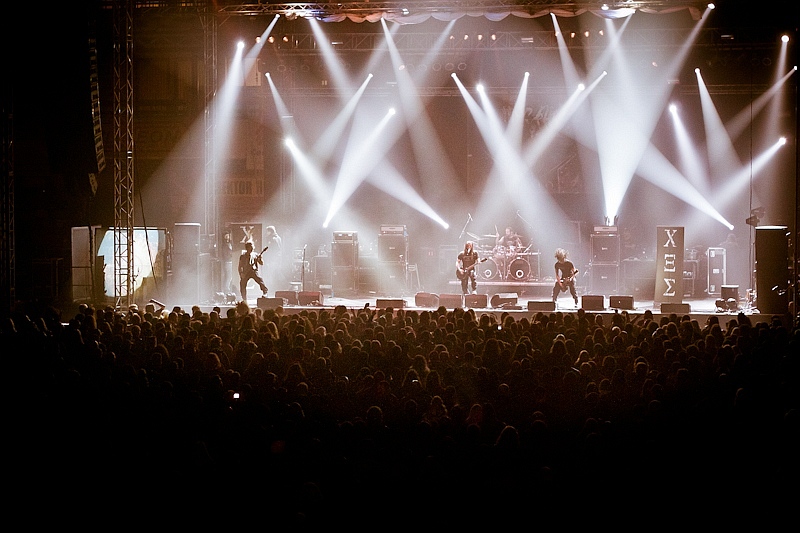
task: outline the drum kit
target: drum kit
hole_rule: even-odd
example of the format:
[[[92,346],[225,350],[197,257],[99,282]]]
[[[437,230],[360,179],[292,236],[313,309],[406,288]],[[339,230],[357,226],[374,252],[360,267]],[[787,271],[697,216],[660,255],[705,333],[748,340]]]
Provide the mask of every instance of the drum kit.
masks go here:
[[[531,256],[538,255],[538,252],[531,251],[532,244],[525,247],[506,246],[494,245],[496,235],[476,235],[468,232],[467,234],[476,242],[475,249],[482,258],[488,258],[476,267],[476,274],[479,279],[486,281],[511,281],[522,282],[531,280],[538,273],[532,272],[531,266],[532,260]],[[485,243],[481,241],[490,241]]]

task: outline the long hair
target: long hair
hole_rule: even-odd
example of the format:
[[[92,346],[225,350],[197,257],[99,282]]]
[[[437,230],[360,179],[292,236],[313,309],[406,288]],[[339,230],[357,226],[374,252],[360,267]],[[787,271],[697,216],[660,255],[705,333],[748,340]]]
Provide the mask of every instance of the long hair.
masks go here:
[[[464,253],[472,253],[473,249],[473,245],[472,241],[467,241],[465,244],[464,249]]]

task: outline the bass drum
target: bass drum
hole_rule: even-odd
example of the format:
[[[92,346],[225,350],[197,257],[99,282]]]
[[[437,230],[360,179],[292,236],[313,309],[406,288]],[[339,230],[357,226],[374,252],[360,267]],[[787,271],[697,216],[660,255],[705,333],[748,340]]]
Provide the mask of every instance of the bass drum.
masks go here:
[[[530,273],[530,264],[526,259],[518,258],[511,262],[509,266],[508,277],[509,280],[518,281],[524,281],[529,279]]]
[[[477,271],[477,278],[484,280],[491,280],[496,278],[499,273],[499,269],[496,261],[490,258],[483,262],[479,263],[476,267]]]

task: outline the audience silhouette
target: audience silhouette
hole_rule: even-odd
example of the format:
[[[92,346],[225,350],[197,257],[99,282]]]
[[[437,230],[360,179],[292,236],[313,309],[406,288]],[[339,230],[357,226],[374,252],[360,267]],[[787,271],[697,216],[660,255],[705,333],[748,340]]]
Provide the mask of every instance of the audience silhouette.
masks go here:
[[[22,307],[2,323],[2,338],[9,379],[22,393],[14,404],[13,459],[24,466],[16,480],[24,490],[46,479],[46,491],[68,497],[76,480],[115,495],[136,490],[162,495],[172,492],[247,505],[257,500],[272,524],[399,523],[476,524],[479,516],[524,516],[530,508],[545,512],[551,504],[614,502],[622,509],[637,497],[668,506],[687,499],[721,497],[729,503],[789,491],[797,485],[800,426],[798,395],[800,328],[785,326],[780,317],[757,323],[741,313],[722,327],[714,315],[703,326],[689,316],[644,314],[541,313],[518,318],[441,307],[435,310],[314,309],[289,314],[280,309],[260,311],[241,304],[228,311],[130,309],[125,312],[82,305],[75,316],[63,321],[58,310],[30,311]]]

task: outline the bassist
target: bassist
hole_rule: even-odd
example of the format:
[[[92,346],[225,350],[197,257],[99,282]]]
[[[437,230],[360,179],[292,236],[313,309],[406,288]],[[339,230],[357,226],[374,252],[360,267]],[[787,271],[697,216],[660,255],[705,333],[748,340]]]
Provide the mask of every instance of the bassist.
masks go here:
[[[268,288],[259,273],[259,266],[263,264],[263,260],[262,256],[267,247],[258,254],[254,254],[254,250],[253,243],[249,241],[245,243],[245,249],[239,257],[238,270],[240,278],[240,290],[242,301],[247,301],[247,285],[249,280],[252,279],[258,284],[262,291],[263,296],[267,297]]]
[[[555,252],[556,263],[554,265],[556,281],[552,293],[552,301],[556,302],[560,293],[569,291],[575,303],[576,307],[578,306],[578,297],[576,291],[574,280],[575,276],[578,272],[575,268],[573,263],[567,258],[568,254],[567,250],[559,247]]]
[[[456,273],[461,282],[462,294],[469,294],[470,285],[472,290],[472,294],[477,294],[477,285],[475,269],[479,261],[478,254],[474,249],[473,241],[467,241],[464,246],[464,250],[458,254],[456,265]]]

